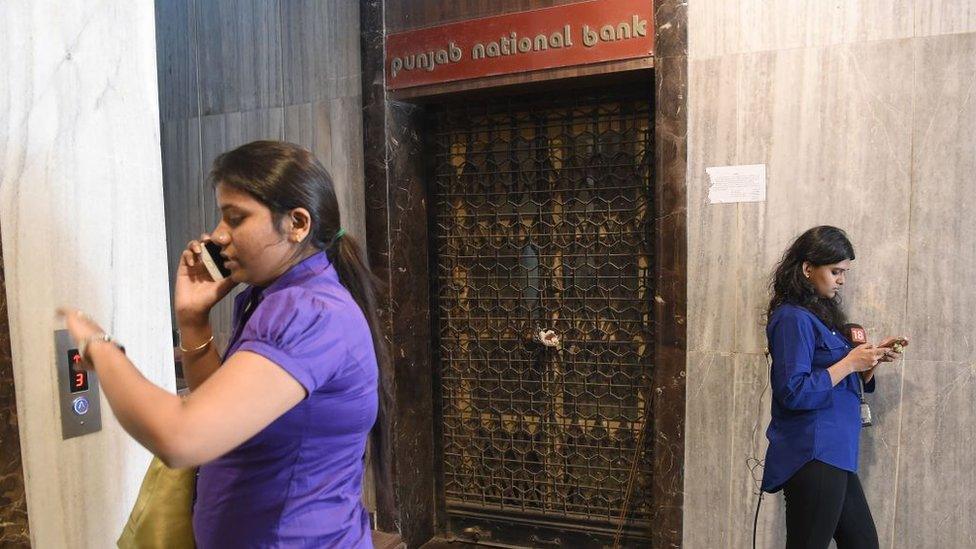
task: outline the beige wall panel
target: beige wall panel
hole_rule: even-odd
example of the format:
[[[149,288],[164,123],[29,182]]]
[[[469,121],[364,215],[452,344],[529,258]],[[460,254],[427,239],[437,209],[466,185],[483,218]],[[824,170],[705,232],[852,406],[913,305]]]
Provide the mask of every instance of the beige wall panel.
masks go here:
[[[976,297],[973,275],[976,270],[976,242],[972,220],[976,205],[976,91],[976,33],[917,39],[915,55],[919,73],[915,80],[914,165],[908,306],[908,330],[915,338],[911,354],[913,359],[964,362],[972,361],[976,351]]]
[[[689,4],[689,57],[693,59],[711,57],[735,53],[780,50],[913,37],[913,0],[851,0],[836,2],[826,2],[818,0],[692,0]]]
[[[689,103],[697,106],[689,112],[690,135],[697,139],[700,146],[689,147],[688,218],[688,324],[687,345],[689,351],[729,351],[733,350],[736,327],[733,322],[737,294],[742,281],[735,276],[737,205],[707,205],[708,179],[704,169],[709,166],[721,166],[736,163],[736,146],[738,99],[738,68],[734,57],[730,58],[689,62]]]
[[[928,36],[972,32],[976,31],[976,3],[971,0],[914,0],[915,36]]]
[[[690,549],[706,549],[729,546],[730,536],[728,525],[730,519],[731,427],[732,423],[734,362],[732,356],[726,353],[700,352],[688,351],[688,373],[685,453],[684,546]]]
[[[976,547],[976,500],[973,496],[973,486],[976,475],[976,455],[973,451],[973,427],[976,423],[976,368],[971,360],[966,362],[942,362],[911,360],[906,363],[901,445],[898,457],[896,515],[892,523],[884,525],[892,530],[893,547],[901,549],[921,548]]]

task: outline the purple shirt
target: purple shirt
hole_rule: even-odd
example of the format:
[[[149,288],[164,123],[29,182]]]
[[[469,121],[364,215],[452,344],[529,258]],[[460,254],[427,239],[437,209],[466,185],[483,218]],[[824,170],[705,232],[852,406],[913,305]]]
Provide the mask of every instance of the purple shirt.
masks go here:
[[[295,378],[307,390],[306,398],[249,440],[223,456],[200,467],[193,523],[197,545],[200,549],[235,547],[311,547],[372,548],[368,516],[360,501],[366,439],[376,417],[378,368],[367,320],[347,290],[342,286],[325,253],[318,253],[297,264],[263,290],[251,316],[241,328],[242,308],[256,289],[249,287],[236,298],[234,310],[235,335],[225,355],[225,359],[238,351],[254,352],[272,361]]]

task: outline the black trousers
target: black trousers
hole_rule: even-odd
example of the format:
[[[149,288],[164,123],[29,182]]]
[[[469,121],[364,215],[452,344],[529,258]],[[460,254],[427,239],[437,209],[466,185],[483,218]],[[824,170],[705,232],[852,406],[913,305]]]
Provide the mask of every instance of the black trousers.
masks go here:
[[[857,475],[815,460],[805,465],[791,477],[784,487],[787,534],[786,549],[826,549],[832,537],[836,542],[838,549],[878,549],[879,543],[874,521]]]

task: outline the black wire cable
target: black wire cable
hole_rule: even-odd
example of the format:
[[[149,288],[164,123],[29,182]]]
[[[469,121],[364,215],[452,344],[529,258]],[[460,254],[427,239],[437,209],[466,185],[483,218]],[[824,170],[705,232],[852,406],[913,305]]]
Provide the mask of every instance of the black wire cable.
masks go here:
[[[752,541],[752,545],[753,549],[756,549],[757,528],[759,512],[763,496],[763,492],[760,491],[759,496],[757,503],[756,511],[754,521]]]
[[[754,457],[747,460],[747,464],[754,483],[758,489],[758,498],[754,520],[752,536],[752,548],[756,549],[757,530],[759,513],[764,493],[760,485],[761,479],[756,479],[756,471],[759,469],[764,469],[764,461]],[[766,390],[769,386],[768,383],[764,387],[759,399],[759,411],[757,417],[757,422],[754,428],[753,435],[753,443],[755,446],[755,438],[758,427],[758,423],[761,412],[762,403]],[[768,368],[772,369],[771,356],[767,349],[764,353]]]

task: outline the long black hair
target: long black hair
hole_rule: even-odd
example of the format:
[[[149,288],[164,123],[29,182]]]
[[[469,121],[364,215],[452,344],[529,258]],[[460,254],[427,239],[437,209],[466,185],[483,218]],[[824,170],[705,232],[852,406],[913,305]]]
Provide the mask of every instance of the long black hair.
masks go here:
[[[771,296],[767,312],[770,317],[778,306],[789,303],[806,308],[832,329],[840,329],[846,322],[846,316],[842,308],[839,293],[832,298],[827,298],[819,295],[814,286],[803,273],[803,263],[808,262],[815,267],[837,263],[842,261],[855,259],[854,249],[844,230],[831,226],[817,226],[808,230],[798,237],[784,254],[774,271],[770,285]]]

